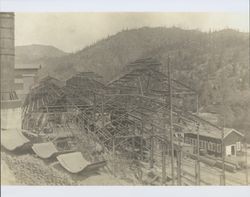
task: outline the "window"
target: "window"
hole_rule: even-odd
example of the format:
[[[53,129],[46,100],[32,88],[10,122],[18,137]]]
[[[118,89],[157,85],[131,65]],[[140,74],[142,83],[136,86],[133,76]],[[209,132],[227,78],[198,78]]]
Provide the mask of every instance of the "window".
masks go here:
[[[212,149],[215,153],[217,150],[217,144],[213,143],[212,144]]]
[[[210,142],[208,142],[208,150],[212,151],[212,143]]]
[[[204,148],[207,149],[208,149],[208,145],[207,141],[204,141]]]
[[[239,151],[241,150],[241,142],[236,142],[236,146],[238,152]]]
[[[221,144],[217,144],[217,152],[220,153],[221,153]]]
[[[204,146],[204,142],[205,141],[201,140],[201,148],[205,149],[203,148],[206,148]]]

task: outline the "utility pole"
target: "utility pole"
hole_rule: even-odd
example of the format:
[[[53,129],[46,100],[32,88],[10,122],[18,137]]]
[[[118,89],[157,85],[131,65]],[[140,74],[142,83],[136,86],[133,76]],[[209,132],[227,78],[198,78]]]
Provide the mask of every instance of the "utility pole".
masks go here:
[[[104,116],[104,95],[102,95],[101,98],[101,112],[102,122],[102,126],[103,128],[105,123]]]
[[[225,94],[222,90],[222,126],[221,141],[222,163],[222,170],[221,181],[221,185],[226,185],[226,181],[225,166],[225,146],[224,142],[225,126],[225,95],[223,94]],[[223,82],[223,86],[225,83],[225,75],[223,70],[222,74]]]
[[[247,142],[246,133],[247,133],[245,129],[245,137],[244,135],[245,140],[244,144],[245,150],[245,166],[246,164],[245,168],[246,172],[245,171],[246,179],[246,185],[248,185],[248,161],[247,158],[248,160],[247,156],[248,157],[247,153],[248,155],[247,150],[248,150],[247,147]]]
[[[174,150],[173,135],[172,118],[172,86],[171,81],[172,83],[171,74],[171,68],[170,63],[170,59],[168,56],[168,78],[169,88],[168,86],[169,90],[169,109],[170,125],[170,136],[171,152],[171,171],[172,181],[172,185],[175,185],[175,181],[174,164]]]
[[[143,139],[144,127],[144,117],[142,117],[141,127],[141,131],[140,144],[140,152],[141,156],[140,154],[141,158],[141,161],[143,161],[144,157],[143,143]]]
[[[249,77],[249,90],[250,88],[250,63],[249,65],[248,71]]]
[[[152,135],[150,138],[150,168],[153,168],[154,164],[154,139]]]
[[[196,114],[199,115],[199,96],[197,92],[196,99]]]
[[[94,128],[93,128],[95,132],[96,126],[95,128],[96,121],[96,93],[93,93],[94,98],[93,105],[93,126]]]
[[[113,175],[116,176],[115,170],[116,168],[116,164],[115,151],[115,136],[113,136],[112,143],[112,147],[113,151],[112,149],[113,153],[112,155],[113,157],[113,167],[112,165],[113,169]]]
[[[182,163],[181,165],[182,153],[182,149],[180,145],[179,146],[177,156],[177,180],[178,186],[181,186],[182,185],[181,176],[182,171],[181,167]]]
[[[221,144],[222,160],[222,170],[221,181],[221,185],[225,185],[226,183],[225,178],[226,180],[225,173],[225,152],[224,137],[224,117],[223,119],[223,125],[221,139]]]
[[[166,146],[165,141],[163,141],[161,142],[162,148],[162,185],[165,185],[166,177]]]
[[[197,147],[196,145],[197,150],[197,154],[196,167],[196,185],[200,185],[200,137],[199,132],[200,128],[199,128],[200,126],[198,122],[196,123],[197,125],[197,129],[196,127],[197,135]]]

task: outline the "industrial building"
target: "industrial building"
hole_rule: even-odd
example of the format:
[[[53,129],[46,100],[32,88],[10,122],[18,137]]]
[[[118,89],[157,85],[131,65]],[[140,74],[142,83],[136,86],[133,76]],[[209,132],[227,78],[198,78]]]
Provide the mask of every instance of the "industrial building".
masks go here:
[[[14,44],[15,40],[14,35],[14,13],[0,13],[0,53],[1,75],[1,130],[12,129],[21,129],[21,102],[16,92],[14,81],[14,75],[15,53],[15,48]]]
[[[15,66],[14,74],[15,72],[15,87],[18,97],[23,101],[28,94],[30,90],[33,85],[38,82],[38,72],[41,68],[41,65],[39,66],[27,64],[23,64],[21,65],[19,64]]]
[[[106,84],[102,83],[100,76],[92,72],[83,72],[75,75],[63,82],[49,76],[41,80],[38,85],[32,88],[24,103],[23,110],[23,130],[32,131],[32,135],[45,136],[55,139],[62,138],[57,136],[62,136],[66,145],[60,149],[67,152],[70,143],[76,151],[80,151],[84,158],[89,158],[89,162],[95,166],[99,166],[100,162],[107,161],[106,166],[113,174],[131,176],[130,166],[137,162],[147,164],[149,169],[157,169],[161,171],[161,179],[163,184],[172,176],[178,175],[176,179],[171,181],[180,184],[181,180],[181,164],[184,157],[194,158],[200,162],[198,158],[202,156],[192,144],[187,136],[189,131],[197,132],[197,123],[199,124],[200,140],[201,150],[203,141],[202,131],[206,132],[211,130],[221,134],[221,129],[196,115],[197,105],[190,105],[190,110],[184,110],[183,104],[189,101],[196,102],[197,98],[196,92],[182,83],[173,79],[159,71],[161,63],[152,57],[134,61],[127,65],[127,70],[123,74]],[[40,155],[46,147],[52,151],[49,155],[53,155],[54,151],[58,149],[56,142],[54,145],[48,144],[42,146],[35,144],[37,154]],[[168,168],[172,170],[172,175],[167,173],[166,159],[171,163]],[[69,162],[66,156],[63,161],[59,158],[59,162]],[[70,160],[77,159],[69,155]],[[24,134],[29,137],[30,132]],[[77,152],[76,157],[81,157]],[[93,155],[99,155],[96,159]],[[138,175],[138,179],[143,178]],[[67,169],[70,171],[75,169]]]

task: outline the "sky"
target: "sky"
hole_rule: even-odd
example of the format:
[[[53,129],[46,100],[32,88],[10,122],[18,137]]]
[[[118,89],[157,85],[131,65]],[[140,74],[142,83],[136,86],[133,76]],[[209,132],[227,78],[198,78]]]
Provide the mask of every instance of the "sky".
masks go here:
[[[99,40],[108,36],[115,34],[123,29],[132,29],[146,26],[151,27],[156,27],[163,26],[168,27],[175,26],[186,29],[198,29],[202,31],[215,30],[219,30],[225,28],[230,28],[245,32],[249,32],[249,13],[225,12],[211,13],[176,13],[172,12],[164,13],[152,13],[148,12],[136,13],[106,13],[96,12],[88,13],[84,12],[74,13],[53,13],[15,13],[15,26],[16,46],[34,44],[52,45],[66,52],[74,52],[94,43]]]

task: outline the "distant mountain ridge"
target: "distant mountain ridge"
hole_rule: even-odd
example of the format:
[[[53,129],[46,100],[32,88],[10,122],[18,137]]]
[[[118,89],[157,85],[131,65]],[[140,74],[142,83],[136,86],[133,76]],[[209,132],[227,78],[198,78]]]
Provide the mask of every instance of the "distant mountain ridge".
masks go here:
[[[169,54],[172,58],[172,65],[174,70],[182,72],[183,71],[191,70],[197,66],[196,64],[201,64],[201,67],[205,67],[212,58],[216,62],[218,54],[222,54],[223,49],[225,53],[230,51],[230,49],[235,50],[239,47],[246,49],[248,48],[249,34],[247,33],[243,33],[228,29],[210,33],[204,33],[197,30],[185,30],[178,28],[166,28],[162,27],[152,28],[145,27],[142,28],[123,31],[97,42],[91,46],[85,48],[75,53],[59,58],[54,58],[45,62],[45,66],[42,73],[44,74],[49,72],[60,78],[64,79],[79,71],[93,71],[103,76],[107,81],[113,78],[120,73],[124,66],[130,62],[140,58],[149,57],[155,57],[165,65]],[[242,61],[245,61],[246,57],[246,53],[245,53]],[[186,65],[182,65],[184,61],[186,61]]]
[[[67,55],[67,53],[55,47],[47,45],[43,45],[33,44],[34,45],[16,46],[15,49],[15,55],[16,53],[15,60],[16,66],[19,67],[20,65],[31,64],[35,64],[33,65],[39,64],[43,64],[44,61],[50,59],[50,58],[61,57],[65,55]]]

